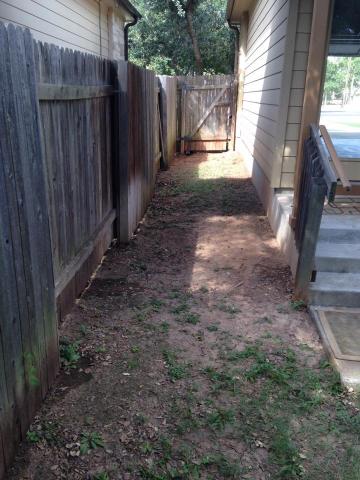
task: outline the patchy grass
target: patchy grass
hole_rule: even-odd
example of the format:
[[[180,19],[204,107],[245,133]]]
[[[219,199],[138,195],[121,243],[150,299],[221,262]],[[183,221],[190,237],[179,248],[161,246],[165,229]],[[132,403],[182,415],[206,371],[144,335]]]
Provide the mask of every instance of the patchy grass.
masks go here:
[[[163,350],[163,358],[164,358],[170,379],[173,381],[179,380],[184,378],[187,376],[188,372],[189,365],[178,361],[177,356],[175,353],[169,350]]]

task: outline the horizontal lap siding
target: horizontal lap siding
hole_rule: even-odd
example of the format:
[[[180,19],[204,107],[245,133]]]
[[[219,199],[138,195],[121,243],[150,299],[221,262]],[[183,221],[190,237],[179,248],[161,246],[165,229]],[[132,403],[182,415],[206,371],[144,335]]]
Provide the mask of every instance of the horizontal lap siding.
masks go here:
[[[290,98],[287,120],[287,126],[283,156],[281,180],[281,187],[286,188],[293,187],[293,181],[294,177],[296,156],[298,145],[298,138],[300,131],[300,127],[305,84],[311,28],[313,5],[313,0],[300,0],[296,34],[295,51],[292,76]]]
[[[122,18],[118,15],[115,12],[112,16],[111,32],[109,32],[112,37],[112,43],[111,48],[112,58],[117,60],[124,59],[125,49],[124,26],[124,22]]]
[[[281,86],[283,75],[284,54],[286,45],[287,22],[289,11],[289,0],[259,0],[249,17],[249,24],[244,88],[243,109],[241,117],[241,136],[243,143],[260,166],[267,178],[271,181],[274,159],[276,128],[279,117],[279,110],[281,99]]]
[[[107,16],[108,10],[106,6],[100,6],[96,0],[0,0],[0,21],[13,23],[22,27],[26,27],[30,29],[35,39],[43,42],[52,43],[63,47],[109,57],[109,43],[108,20]]]

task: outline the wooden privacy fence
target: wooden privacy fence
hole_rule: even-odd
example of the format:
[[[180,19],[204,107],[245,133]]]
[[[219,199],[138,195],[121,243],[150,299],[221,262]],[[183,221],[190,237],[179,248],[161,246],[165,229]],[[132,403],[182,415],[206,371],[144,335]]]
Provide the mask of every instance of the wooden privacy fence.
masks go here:
[[[60,318],[67,314],[71,308],[76,297],[81,293],[113,237],[113,223],[116,216],[113,204],[112,173],[115,151],[112,144],[113,114],[113,81],[115,69],[111,62],[92,56],[60,49],[54,46],[35,44],[35,65],[37,77],[38,98],[40,106],[40,121],[43,144],[52,246],[52,252],[58,316]]]
[[[120,92],[118,104],[119,118],[118,126],[119,154],[120,158],[116,181],[118,192],[118,210],[121,218],[118,224],[118,238],[123,242],[127,242],[136,228],[145,211],[152,194],[155,181],[155,176],[159,166],[161,154],[160,147],[160,132],[158,106],[158,98],[159,88],[155,75],[151,72],[126,62],[118,62],[118,87]]]
[[[163,145],[162,167],[167,169],[176,152],[177,120],[177,81],[176,77],[164,76],[159,76],[160,86],[160,102],[159,106],[160,110],[161,126],[161,133]]]
[[[179,141],[178,150],[182,153],[194,151],[222,151],[233,149],[235,130],[236,87],[234,75],[214,75],[210,76],[177,77],[178,83],[178,133],[177,131]]]
[[[35,43],[29,32],[0,24],[0,270],[0,479],[4,476],[19,440],[23,439],[37,409],[54,379],[58,369],[58,321],[68,312],[88,281],[114,236],[114,225],[119,239],[128,241],[144,212],[151,196],[161,155],[165,153],[162,143],[172,148],[167,138],[160,135],[159,102],[159,86],[153,73],[124,62],[117,63],[81,53]]]
[[[29,33],[18,30],[11,26],[7,29],[0,25],[0,181],[0,349],[0,478],[4,475],[19,439],[24,437],[28,427],[48,388],[54,380],[58,365],[58,349],[53,271],[46,184],[46,175],[42,152],[40,119],[32,39]]]

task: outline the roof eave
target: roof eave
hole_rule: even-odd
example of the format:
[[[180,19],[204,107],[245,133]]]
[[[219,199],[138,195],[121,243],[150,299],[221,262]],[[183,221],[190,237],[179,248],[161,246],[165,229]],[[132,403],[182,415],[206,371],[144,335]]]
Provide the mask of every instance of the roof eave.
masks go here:
[[[141,19],[142,17],[142,16],[138,10],[131,4],[129,0],[117,0],[117,3],[131,14],[134,18],[135,19]]]
[[[226,13],[228,22],[232,25],[239,25],[241,20],[241,16],[250,9],[254,1],[255,0],[228,0],[227,5],[227,11]]]

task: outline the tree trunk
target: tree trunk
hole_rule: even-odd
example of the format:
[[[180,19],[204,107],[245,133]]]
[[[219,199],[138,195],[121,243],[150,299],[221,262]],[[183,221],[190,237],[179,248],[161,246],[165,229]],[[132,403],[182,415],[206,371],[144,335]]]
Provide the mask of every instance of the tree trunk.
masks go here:
[[[203,73],[203,64],[201,55],[195,30],[193,24],[193,10],[191,5],[186,8],[185,15],[187,23],[187,29],[192,43],[195,60],[196,68],[196,73],[200,75]]]

